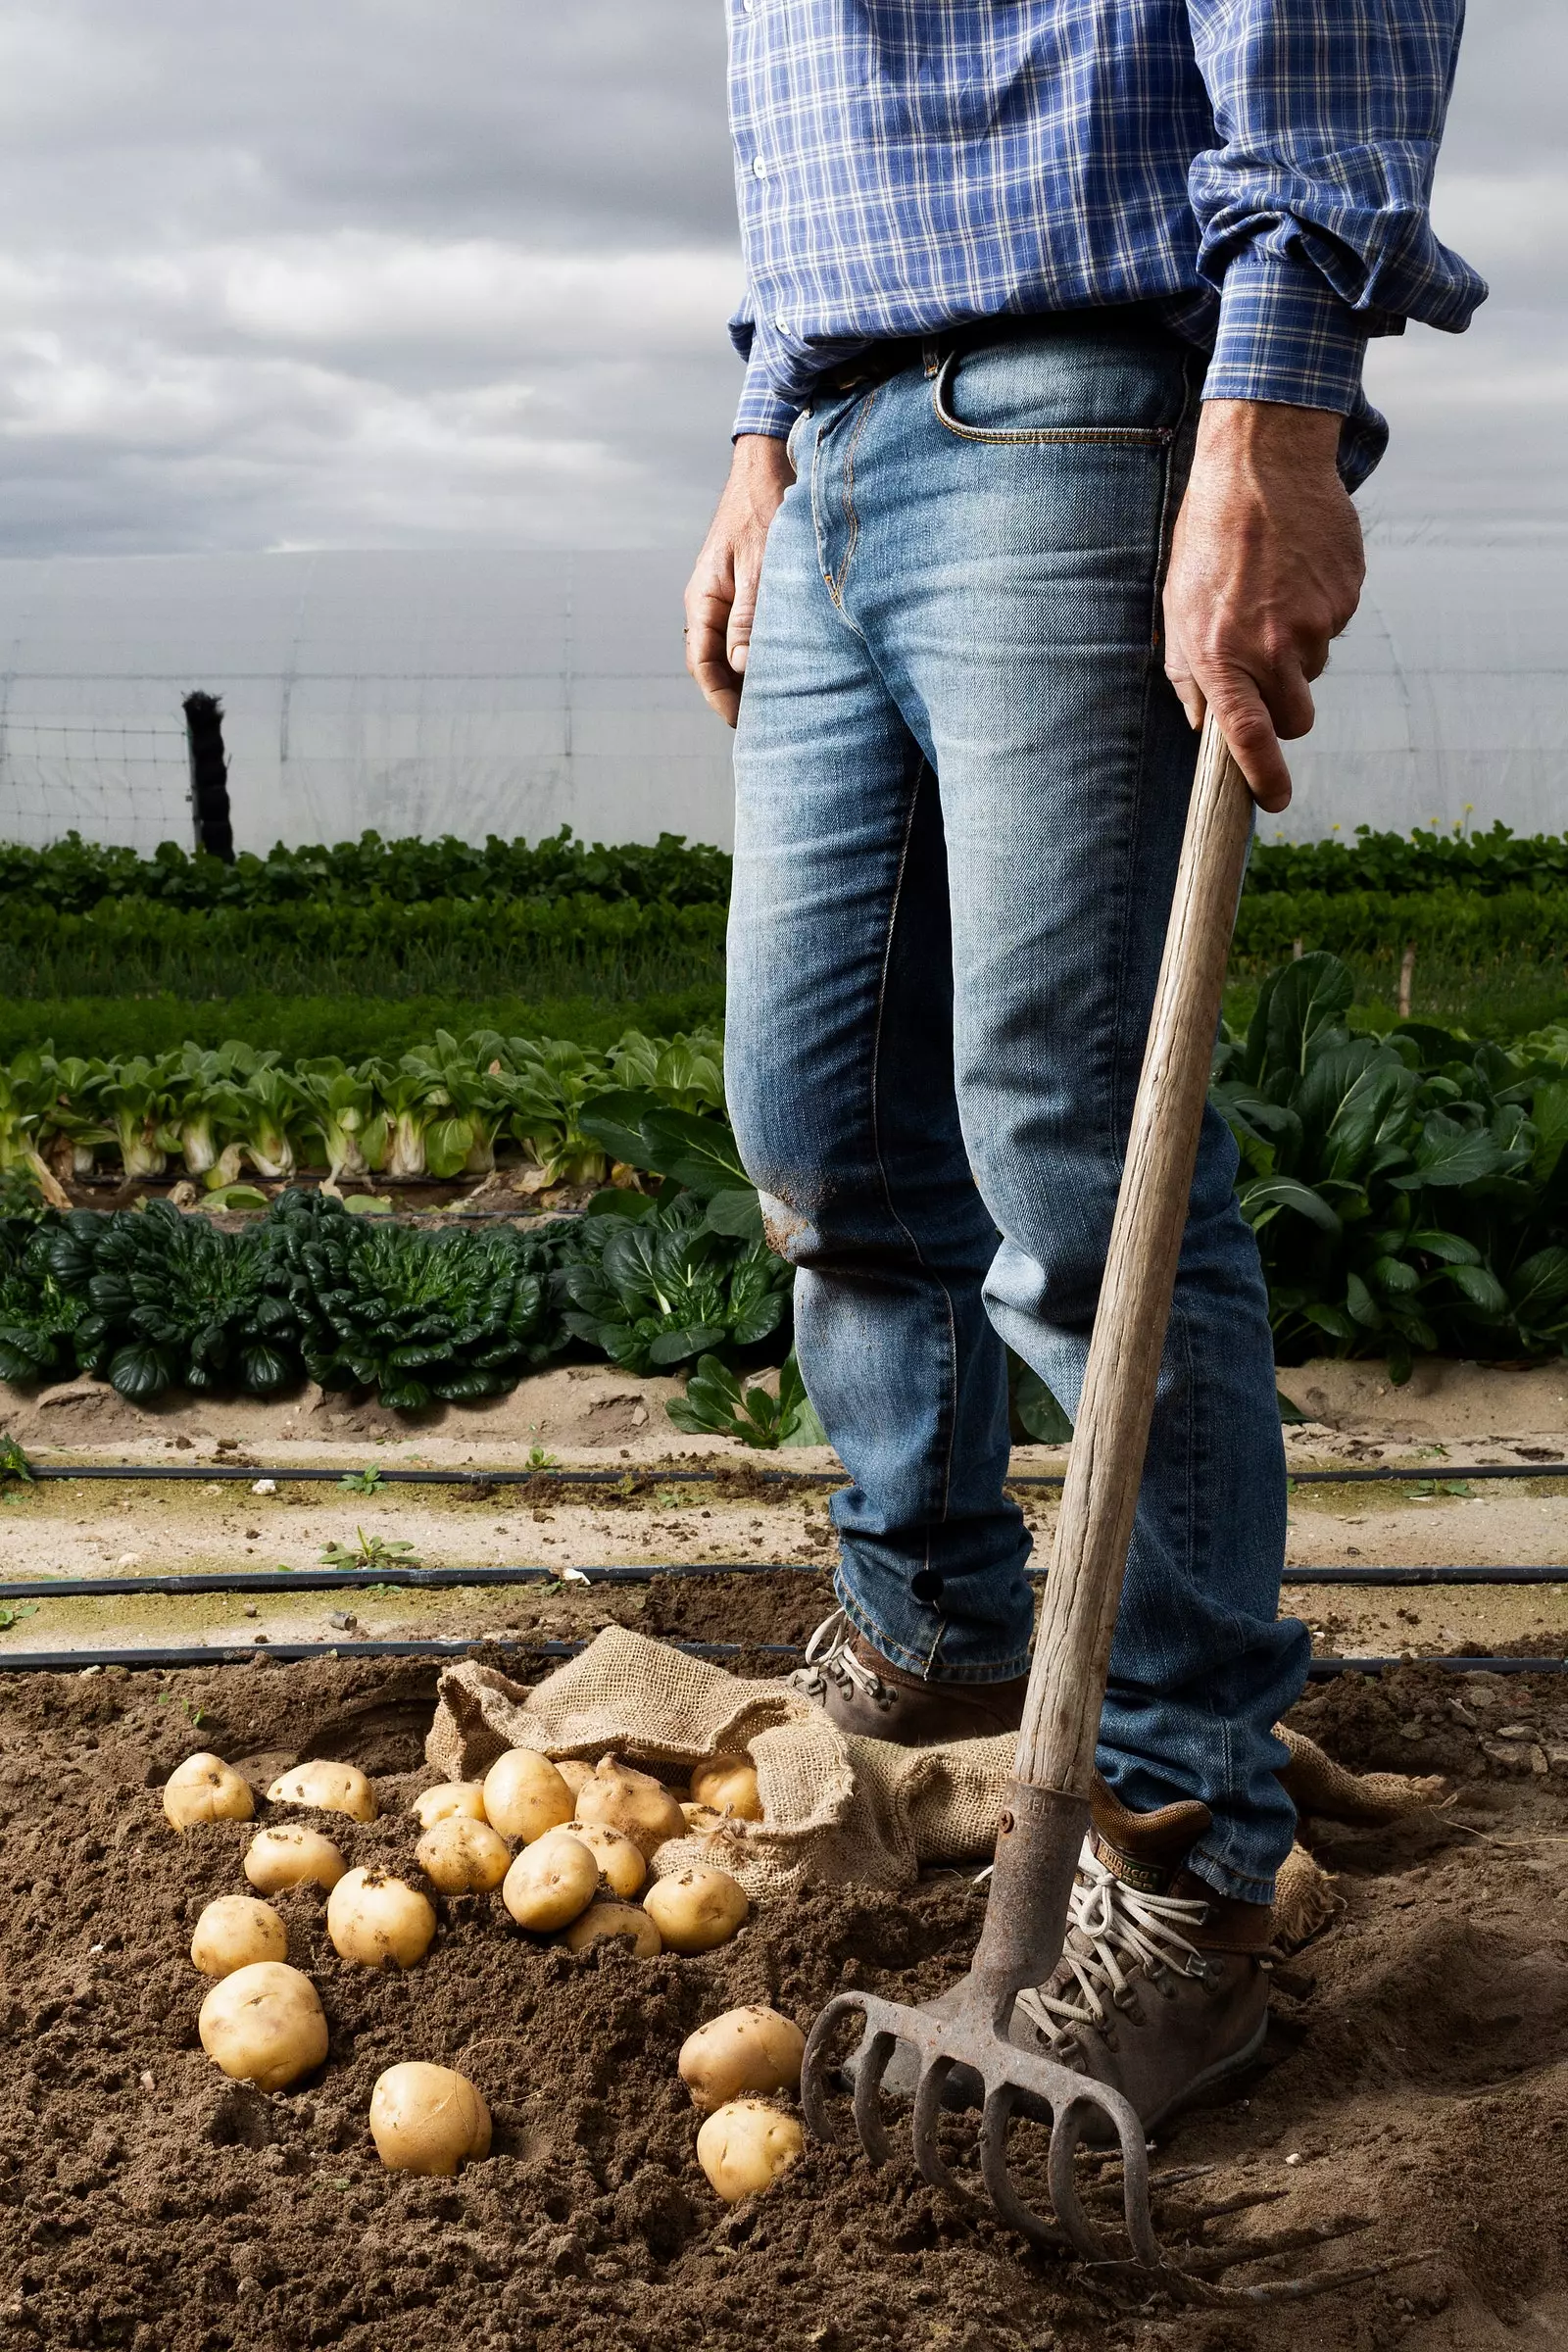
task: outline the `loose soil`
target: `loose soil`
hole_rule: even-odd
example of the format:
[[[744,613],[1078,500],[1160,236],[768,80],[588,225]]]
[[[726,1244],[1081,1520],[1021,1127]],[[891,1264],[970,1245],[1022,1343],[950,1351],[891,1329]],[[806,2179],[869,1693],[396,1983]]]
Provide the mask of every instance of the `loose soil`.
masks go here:
[[[576,2352],[666,2345],[989,2352],[1162,2345],[1200,2352],[1477,2352],[1565,2339],[1568,2094],[1568,1802],[1546,1755],[1568,1739],[1568,1692],[1549,1677],[1454,1680],[1428,1666],[1327,1687],[1293,1717],[1348,1765],[1447,1774],[1451,1807],[1399,1832],[1312,1832],[1344,1909],[1288,1972],[1264,2062],[1231,2104],[1190,2117],[1160,2149],[1160,2170],[1211,2167],[1161,2199],[1167,2232],[1191,2241],[1200,2206],[1219,2209],[1200,2233],[1214,2255],[1253,2254],[1222,2277],[1232,2285],[1424,2252],[1417,2262],[1299,2306],[1193,2310],[1126,2293],[1080,2266],[1029,2254],[987,2220],[944,2207],[903,2159],[874,2177],[856,2148],[816,2149],[762,2200],[721,2209],[694,2164],[695,2120],[674,2072],[679,2041],[697,2023],[739,2001],[768,2000],[805,2022],[836,1986],[858,1984],[922,1997],[953,1978],[973,1948],[983,1898],[959,1874],[934,1875],[906,1898],[842,1888],[758,1912],[735,1943],[703,1959],[570,1956],[520,1936],[492,1898],[447,1902],[428,1961],[405,1977],[346,1968],[330,1950],[317,1895],[282,1897],[294,1958],[318,1983],[332,2032],[327,2064],[296,2090],[270,2097],[225,2082],[199,2048],[189,1935],[205,1901],[242,1886],[243,1826],[171,1834],[157,1789],[195,1745],[216,1747],[261,1781],[306,1753],[352,1758],[376,1777],[384,1817],[372,1827],[326,1823],[351,1860],[410,1869],[434,1677],[422,1668],[324,1661],[185,1672],[16,1678],[0,1689],[0,1999],[11,2054],[0,2096],[0,2342],[158,2352],[270,2352],[328,2344],[350,2352],[478,2352],[522,2345]],[[369,2090],[384,2066],[414,2056],[458,2065],[481,2086],[496,2119],[493,2155],[449,2183],[385,2175],[366,2131]],[[804,1595],[737,1579],[691,1603],[685,1629],[742,1641],[793,1635]]]

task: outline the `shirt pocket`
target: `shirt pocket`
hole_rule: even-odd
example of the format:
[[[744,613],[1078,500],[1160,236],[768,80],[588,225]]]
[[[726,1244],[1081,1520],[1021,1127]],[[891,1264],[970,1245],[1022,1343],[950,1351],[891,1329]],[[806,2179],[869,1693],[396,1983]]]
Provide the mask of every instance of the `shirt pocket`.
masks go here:
[[[932,384],[933,413],[946,430],[961,439],[1003,445],[1069,443],[1156,448],[1172,441],[1189,400],[1181,345],[1163,332],[1046,321],[1038,335],[1013,333],[994,343],[979,341],[948,352]]]

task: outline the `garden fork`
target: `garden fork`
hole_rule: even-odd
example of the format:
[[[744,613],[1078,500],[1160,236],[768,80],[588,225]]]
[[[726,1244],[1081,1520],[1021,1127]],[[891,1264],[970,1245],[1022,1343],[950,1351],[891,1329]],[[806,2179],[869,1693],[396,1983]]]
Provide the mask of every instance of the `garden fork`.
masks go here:
[[[1015,2108],[1050,2111],[1049,2190],[1062,2232],[1086,2259],[1107,2258],[1076,2193],[1074,2152],[1091,2118],[1120,2145],[1126,2234],[1140,2263],[1166,2268],[1153,2230],[1144,2128],[1120,2092],[1011,2041],[1007,2034],[1017,1993],[1049,1980],[1062,1952],[1074,1874],[1088,1823],[1099,1725],[1202,1117],[1229,947],[1250,839],[1251,804],[1244,778],[1211,715],[1205,721],[1157,990],[1035,1645],[1013,1778],[1004,1794],[985,1922],[970,1972],[952,1991],[919,2009],[858,1990],[838,1993],[817,2018],[805,2052],[802,2099],[811,2133],[832,2139],[825,2082],[834,2028],[849,2015],[864,2016],[864,2032],[854,2060],[854,2112],[860,2138],[874,2164],[893,2153],[878,2104],[882,2080],[901,2040],[919,2058],[912,2130],[916,2164],[933,2186],[962,2197],[937,2147],[937,2123],[954,2070],[966,2069],[982,2098],[979,2149],[982,2180],[1001,2219],[1035,2244],[1061,2244],[1061,2236],[1017,2194],[1008,2165],[1007,2129]]]

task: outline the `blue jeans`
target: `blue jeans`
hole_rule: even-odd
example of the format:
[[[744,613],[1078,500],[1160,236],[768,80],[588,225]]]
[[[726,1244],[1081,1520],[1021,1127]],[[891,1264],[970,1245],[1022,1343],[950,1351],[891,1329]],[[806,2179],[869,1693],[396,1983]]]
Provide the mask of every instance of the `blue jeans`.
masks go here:
[[[736,1130],[775,1243],[795,1265],[798,1354],[808,1392],[854,1482],[835,1498],[843,1609],[885,1657],[930,1679],[983,1684],[1025,1671],[1031,1636],[1030,1540],[1004,1484],[1009,1454],[1004,1341],[1075,1411],[1101,1281],[1194,769],[1196,741],[1161,671],[1159,585],[1195,419],[1199,362],[1137,313],[1042,319],[1038,334],[953,350],[937,343],[888,380],[821,396],[794,430],[797,475],[769,533],[736,746],[737,810],[725,1072]],[[1200,1796],[1214,1816],[1192,1866],[1221,1892],[1264,1902],[1294,1829],[1271,1725],[1301,1691],[1309,1644],[1304,1626],[1276,1618],[1285,1534],[1285,1479],[1264,1280],[1233,1192],[1236,1150],[1212,1109],[1204,1123],[1102,1727],[1100,1770],[1134,1808]]]

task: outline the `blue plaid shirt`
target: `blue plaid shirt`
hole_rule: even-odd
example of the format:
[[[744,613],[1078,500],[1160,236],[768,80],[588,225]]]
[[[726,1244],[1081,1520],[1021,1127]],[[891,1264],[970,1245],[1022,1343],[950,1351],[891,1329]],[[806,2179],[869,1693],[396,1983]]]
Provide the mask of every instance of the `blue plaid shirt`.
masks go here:
[[[783,435],[820,377],[878,338],[915,335],[989,317],[1154,300],[1174,329],[1212,354],[1203,396],[1287,402],[1343,413],[1342,470],[1356,482],[1382,455],[1388,428],[1360,391],[1366,337],[1401,331],[1406,318],[1457,332],[1487,293],[1482,279],[1432,235],[1427,203],[1458,45],[1464,0],[730,0],[730,102],[748,294],[730,331],[749,366],[735,431]]]

